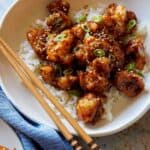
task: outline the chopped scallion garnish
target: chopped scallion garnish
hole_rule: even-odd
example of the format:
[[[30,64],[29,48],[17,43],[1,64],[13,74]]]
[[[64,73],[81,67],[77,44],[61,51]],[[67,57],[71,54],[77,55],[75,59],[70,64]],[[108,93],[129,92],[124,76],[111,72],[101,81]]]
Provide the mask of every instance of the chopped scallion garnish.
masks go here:
[[[144,76],[141,70],[136,69],[136,64],[135,63],[131,63],[126,66],[126,70],[130,72],[131,71],[132,71],[138,75],[142,77],[144,77]]]
[[[144,77],[144,76],[141,70],[136,70],[136,74],[142,77]]]
[[[128,44],[128,42],[133,40],[136,39],[137,35],[135,34],[131,34],[133,35],[130,35],[124,38],[123,42],[124,44]]]
[[[64,70],[63,74],[64,72],[64,75],[71,75],[73,73],[73,69],[69,68],[69,69]]]
[[[90,34],[88,31],[85,35],[85,38],[87,38],[91,35]]]
[[[130,71],[134,71],[135,67],[135,63],[130,63],[126,66],[126,70],[130,72]]]
[[[79,97],[81,94],[81,92],[79,90],[75,89],[73,90],[69,90],[68,92],[70,96],[75,96]]]
[[[83,30],[87,33],[91,32],[90,31],[90,30],[86,24],[82,24],[81,26]]]
[[[136,25],[136,23],[137,23],[135,19],[131,19],[128,24],[127,27],[128,31],[132,30]]]
[[[74,52],[78,50],[78,46],[74,47],[72,51]]]
[[[62,68],[58,63],[56,66],[56,70],[55,68],[57,74],[60,76],[62,75]]]
[[[62,19],[61,18],[57,18],[55,21],[56,26],[57,25],[60,25],[62,21]]]
[[[67,34],[61,33],[63,34],[60,34],[55,37],[55,41],[58,42],[62,41],[63,39],[67,38]]]
[[[34,72],[37,76],[39,74],[40,70],[41,64],[39,64],[35,66]]]
[[[93,51],[94,55],[97,57],[104,57],[105,55],[105,51],[102,49],[97,49]]]
[[[116,58],[114,54],[110,53],[109,56],[108,56],[111,61],[114,62],[116,61]]]
[[[81,15],[80,17],[76,19],[76,21],[77,23],[84,22],[86,21],[87,17],[86,15]]]
[[[101,23],[103,20],[103,16],[94,16],[92,19],[93,21],[97,23]]]
[[[52,34],[49,34],[47,37],[47,41],[48,41],[53,37]]]

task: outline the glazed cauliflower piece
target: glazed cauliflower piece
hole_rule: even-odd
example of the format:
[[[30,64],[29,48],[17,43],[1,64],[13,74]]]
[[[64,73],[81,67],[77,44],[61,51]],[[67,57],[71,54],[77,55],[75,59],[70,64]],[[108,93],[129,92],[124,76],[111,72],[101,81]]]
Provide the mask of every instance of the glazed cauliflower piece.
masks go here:
[[[47,48],[46,43],[47,43],[46,39],[49,33],[50,32],[46,30],[41,28],[33,28],[27,32],[27,38],[32,47],[35,52],[39,57],[39,58],[44,59],[46,58],[46,50]]]
[[[103,15],[104,24],[112,35],[117,39],[126,34],[127,33],[131,33],[136,27],[137,19],[135,14],[131,11],[127,11],[125,7],[126,6],[119,5],[112,3],[114,4],[110,4],[106,9]],[[130,21],[133,22],[134,20],[134,26],[130,26]],[[130,28],[131,27],[133,28]]]
[[[63,90],[70,90],[71,88],[76,87],[74,86],[78,84],[78,77],[76,76],[70,75],[67,75],[57,78],[57,87]]]
[[[65,0],[52,0],[52,2],[50,2],[50,3],[47,7],[50,13],[58,12],[62,12],[66,14],[68,14],[70,8],[70,4]]]
[[[70,53],[70,51],[73,45],[74,41],[74,37],[70,30],[65,30],[59,34],[54,38],[53,39],[52,41],[51,39],[49,43],[48,41],[47,56],[47,60],[52,62],[59,63],[66,65],[70,65],[72,63],[73,59],[73,54]]]
[[[115,78],[115,82],[117,89],[124,93],[128,96],[130,97],[134,97],[140,94],[144,89],[144,83],[142,77],[132,72],[125,71],[121,71],[117,73]]]
[[[62,12],[58,12],[51,14],[47,17],[46,22],[47,25],[52,33],[58,33],[62,31],[67,28],[69,28],[72,24],[72,22],[70,18]]]
[[[97,118],[100,117],[101,114],[99,113],[102,113],[102,108],[101,99],[100,97],[96,97],[94,94],[90,93],[89,93],[85,95],[79,99],[77,104],[76,106],[76,110],[78,118],[82,120],[86,123],[94,123]]]
[[[71,30],[72,30],[72,32],[77,39],[82,40],[84,39],[85,33],[85,32],[81,26],[81,24],[76,24],[78,25],[73,26]]]
[[[79,75],[79,80],[81,88],[85,91],[94,92],[100,94],[105,92],[108,91],[109,87],[109,83],[107,79],[104,77],[100,76],[97,72],[93,71],[89,71],[87,72],[80,72]]]
[[[104,77],[108,78],[110,75],[111,70],[110,59],[106,57],[102,57],[94,59],[92,63],[91,64],[91,69],[95,70],[98,74]]]
[[[53,84],[53,83],[55,79],[55,69],[52,65],[48,64],[50,65],[45,65],[41,67],[40,68],[40,73],[43,79],[46,83]]]
[[[138,37],[134,39],[129,41],[126,46],[126,53],[127,55],[131,60],[128,61],[133,61],[133,59],[136,65],[136,68],[140,70],[143,70],[146,63],[146,57],[144,52],[144,48],[143,39],[144,38]]]

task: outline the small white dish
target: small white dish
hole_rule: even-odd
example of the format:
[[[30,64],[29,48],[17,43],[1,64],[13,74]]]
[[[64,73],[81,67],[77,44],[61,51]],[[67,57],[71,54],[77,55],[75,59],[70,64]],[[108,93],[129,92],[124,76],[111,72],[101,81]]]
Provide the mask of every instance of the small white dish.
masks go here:
[[[0,34],[6,41],[14,50],[18,50],[20,44],[25,38],[25,34],[31,24],[35,22],[37,19],[42,18],[47,14],[46,10],[46,6],[49,2],[49,0],[39,0],[35,2],[35,0],[23,0],[17,1],[11,6],[9,10],[4,16],[2,20],[0,20]],[[130,101],[128,99],[119,101],[113,108],[113,112],[114,118],[112,121],[102,121],[95,126],[91,127],[85,125],[80,123],[87,133],[92,136],[100,136],[109,135],[120,131],[126,128],[132,124],[144,115],[146,111],[150,108],[150,75],[147,75],[146,79],[146,83],[148,91],[144,93],[136,100]],[[1,79],[0,77],[2,87],[5,92],[10,99],[13,104],[25,115],[31,119],[35,121],[49,125],[55,128],[57,128],[52,121],[44,111],[26,87],[22,83],[18,78],[16,74],[2,55],[0,55],[0,69]],[[114,0],[115,1],[109,0],[85,0],[83,1],[79,0],[73,1],[75,0],[70,0],[71,8],[74,10],[76,10],[87,4],[92,7],[100,5],[107,4],[106,5],[112,2],[122,3],[127,6],[128,9],[135,11],[137,15],[140,20],[148,25],[150,21],[149,20],[150,9],[149,8],[150,4],[150,0],[120,0],[122,1]],[[67,122],[62,119],[69,130],[73,133],[76,133],[72,128]],[[146,45],[147,49],[150,48],[150,37],[148,34]],[[150,51],[147,51],[148,56],[150,55]]]
[[[22,145],[16,134],[6,123],[1,120],[0,121],[0,145],[8,148],[11,150],[15,149],[18,150],[23,150]]]

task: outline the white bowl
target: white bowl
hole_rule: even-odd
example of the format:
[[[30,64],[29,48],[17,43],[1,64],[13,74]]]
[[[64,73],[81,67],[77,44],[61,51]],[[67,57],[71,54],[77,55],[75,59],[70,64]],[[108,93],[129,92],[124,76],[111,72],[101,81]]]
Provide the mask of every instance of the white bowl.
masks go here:
[[[14,149],[15,148],[19,150],[23,150],[22,145],[19,139],[13,129],[8,126],[5,122],[0,119],[0,134],[1,132],[0,137],[0,145],[6,147],[10,149]]]
[[[18,50],[20,44],[25,38],[25,34],[31,24],[35,22],[35,20],[39,18],[43,18],[47,13],[45,6],[49,3],[49,0],[37,0],[39,1],[31,0],[22,0],[16,2],[10,7],[9,11],[5,14],[3,18],[0,22],[0,34],[6,41],[14,50]],[[121,100],[114,105],[113,110],[114,119],[111,121],[102,121],[93,127],[84,125],[85,124],[80,123],[87,133],[92,136],[100,136],[109,135],[120,131],[126,128],[143,116],[146,111],[150,108],[150,76],[146,75],[146,87],[148,91],[144,93],[135,100],[131,101],[127,99],[125,100]],[[48,116],[41,107],[36,101],[27,88],[21,82],[16,74],[2,55],[0,55],[0,65],[1,85],[3,89],[12,102],[16,107],[19,110],[25,115],[31,119],[40,123],[43,123],[51,126],[56,129],[56,127]],[[148,25],[149,21],[150,10],[149,8],[150,4],[149,0],[123,0],[119,2],[126,5],[130,9],[135,11],[139,19],[147,25]],[[79,0],[73,1],[75,0],[70,0],[72,11],[76,10],[87,4],[93,7],[98,5],[98,3],[103,4],[107,4],[113,1],[100,0],[102,1],[96,0],[85,0],[83,1]],[[69,128],[72,133],[76,133],[72,128],[67,122],[62,119],[67,127]],[[146,47],[150,49],[150,40],[148,35]],[[150,54],[150,52],[147,51],[148,57]]]

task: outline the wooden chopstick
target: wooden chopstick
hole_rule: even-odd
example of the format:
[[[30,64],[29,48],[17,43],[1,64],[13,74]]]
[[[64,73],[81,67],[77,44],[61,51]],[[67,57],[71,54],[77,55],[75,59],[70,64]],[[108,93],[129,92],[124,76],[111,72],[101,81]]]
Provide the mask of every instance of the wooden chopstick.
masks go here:
[[[73,135],[71,135],[67,128],[66,128],[58,117],[55,113],[49,106],[48,104],[43,97],[40,92],[37,91],[37,89],[24,73],[17,63],[16,62],[6,50],[5,52],[5,50],[1,45],[0,48],[2,52],[7,59],[11,65],[15,70],[23,81],[27,88],[30,89],[30,90],[35,97],[36,97],[38,101],[44,109],[52,119],[60,130],[61,132],[64,136],[70,143],[72,147],[76,150],[81,150],[82,148],[78,143],[78,141],[74,139]]]
[[[75,119],[73,119],[69,113],[64,109],[58,101],[57,98],[52,95],[42,83],[34,74],[35,73],[32,73],[24,63],[16,54],[0,37],[0,43],[3,47],[3,49],[4,50],[5,49],[14,59],[21,67],[23,69],[34,84],[35,85],[44,93],[47,97],[55,106],[61,113],[65,118],[74,128],[82,138],[90,147],[91,150],[95,150],[98,149],[98,145],[95,143],[94,142],[92,138],[88,135],[86,133],[80,126]],[[6,56],[9,54],[7,53],[5,55]],[[4,51],[3,52],[4,55]],[[12,61],[12,58],[11,59]]]

